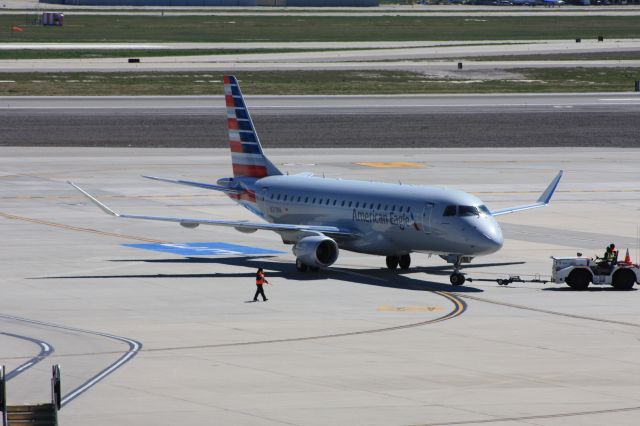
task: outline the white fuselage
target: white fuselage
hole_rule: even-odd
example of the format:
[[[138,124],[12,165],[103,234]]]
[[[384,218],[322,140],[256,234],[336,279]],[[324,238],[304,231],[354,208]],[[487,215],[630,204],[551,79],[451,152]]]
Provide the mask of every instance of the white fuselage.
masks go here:
[[[266,177],[258,180],[252,185],[256,195],[256,204],[248,207],[270,222],[311,225],[327,225],[354,230],[361,234],[361,238],[339,241],[340,248],[365,253],[392,256],[416,252],[450,255],[471,256],[489,254],[500,249],[503,242],[502,232],[498,224],[478,198],[461,191],[442,188],[309,177],[283,175]]]

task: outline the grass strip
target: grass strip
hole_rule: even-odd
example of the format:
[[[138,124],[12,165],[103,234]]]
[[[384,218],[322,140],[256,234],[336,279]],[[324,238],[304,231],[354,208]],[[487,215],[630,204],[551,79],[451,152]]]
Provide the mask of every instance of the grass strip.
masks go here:
[[[635,80],[640,80],[640,68],[552,68],[548,69],[507,69],[511,77],[501,79],[491,79],[493,71],[487,71],[487,79],[464,79],[464,74],[452,74],[447,78],[426,76],[420,73],[401,71],[295,71],[273,72],[238,72],[234,74],[241,80],[244,93],[255,95],[314,95],[433,93],[534,93],[557,92],[612,92],[633,90]],[[222,74],[201,72],[154,72],[150,73],[0,73],[0,96],[38,96],[57,95],[61,96],[168,95],[222,95]]]
[[[427,40],[440,41],[552,39],[597,38],[600,34],[606,38],[640,38],[640,16],[576,16],[476,17],[355,17],[255,16],[110,16],[70,15],[65,18],[65,27],[24,26],[23,32],[10,32],[11,25],[26,20],[22,16],[0,15],[0,42],[212,42],[367,41],[398,41]]]
[[[481,61],[551,61],[574,60],[640,60],[640,51],[632,51],[610,52],[594,52],[574,53],[540,54],[513,55],[465,57],[464,60]]]
[[[34,49],[4,50],[0,49],[0,60],[37,59],[82,59],[105,58],[125,58],[148,57],[188,56],[221,55],[238,55],[249,54],[302,52],[317,51],[320,49],[204,49],[153,49],[149,50],[91,49],[40,50]],[[343,50],[341,49],[330,49],[333,50]]]

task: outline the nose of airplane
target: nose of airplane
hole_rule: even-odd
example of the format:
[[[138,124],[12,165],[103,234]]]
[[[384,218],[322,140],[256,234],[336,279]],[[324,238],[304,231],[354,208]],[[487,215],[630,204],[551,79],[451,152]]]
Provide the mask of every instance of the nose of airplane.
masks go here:
[[[495,252],[501,249],[504,241],[502,231],[499,225],[493,217],[489,217],[482,225],[478,227],[478,237],[476,243],[477,247],[481,250],[483,254],[487,254]]]

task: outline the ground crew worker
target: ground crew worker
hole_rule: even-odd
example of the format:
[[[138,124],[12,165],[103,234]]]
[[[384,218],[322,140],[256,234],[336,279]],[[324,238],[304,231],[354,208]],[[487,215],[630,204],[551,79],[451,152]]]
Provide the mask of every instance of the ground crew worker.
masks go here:
[[[265,278],[263,270],[263,268],[259,268],[256,273],[256,284],[257,288],[253,301],[258,301],[258,296],[261,295],[263,299],[263,301],[267,301],[268,300],[265,295],[263,288],[263,284],[269,284],[269,283]]]
[[[606,269],[610,267],[609,263],[611,255],[611,247],[610,245],[606,247],[604,255],[600,258],[596,256],[596,260],[601,260],[596,264],[601,268]]]
[[[609,257],[608,261],[609,261],[611,266],[615,265],[617,263],[618,253],[614,243],[609,244]]]
[[[606,247],[606,250],[601,262],[598,265],[604,268],[611,268],[617,261],[617,252],[615,249],[615,244],[611,243],[610,245]]]

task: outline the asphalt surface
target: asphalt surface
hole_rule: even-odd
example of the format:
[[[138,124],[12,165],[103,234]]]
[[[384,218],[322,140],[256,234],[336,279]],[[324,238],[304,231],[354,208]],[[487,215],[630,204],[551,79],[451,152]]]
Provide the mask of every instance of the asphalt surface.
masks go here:
[[[632,147],[640,146],[640,96],[634,93],[620,94],[605,94],[583,95],[483,95],[423,96],[247,97],[247,103],[251,109],[255,124],[265,147],[514,147],[591,146]],[[0,98],[0,146],[120,146],[143,147],[227,147],[225,114],[222,97],[170,97],[16,98]]]

